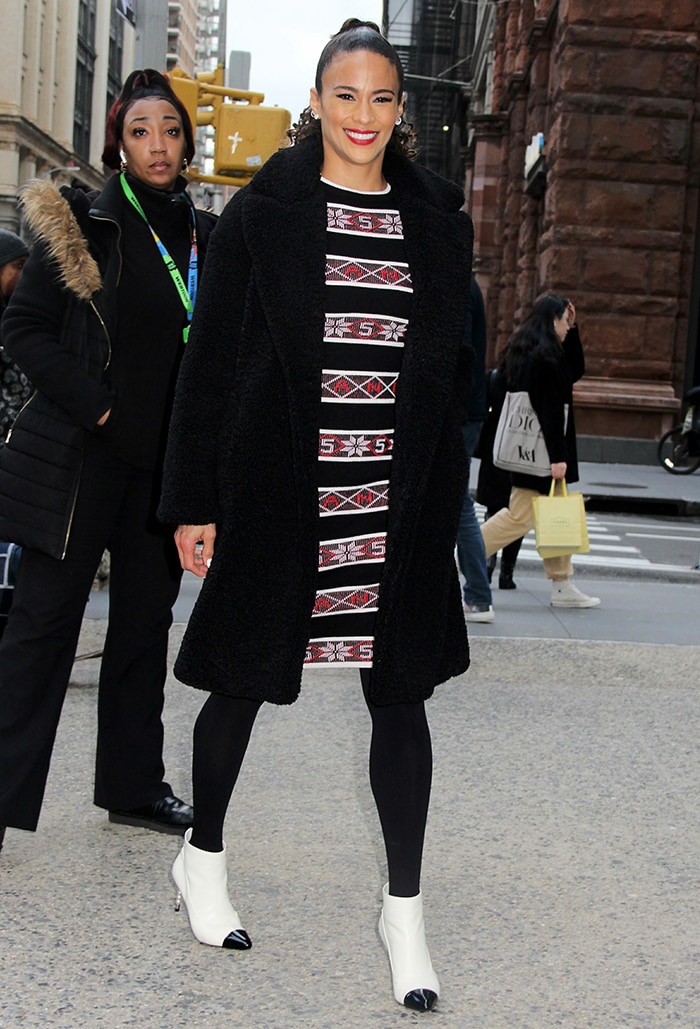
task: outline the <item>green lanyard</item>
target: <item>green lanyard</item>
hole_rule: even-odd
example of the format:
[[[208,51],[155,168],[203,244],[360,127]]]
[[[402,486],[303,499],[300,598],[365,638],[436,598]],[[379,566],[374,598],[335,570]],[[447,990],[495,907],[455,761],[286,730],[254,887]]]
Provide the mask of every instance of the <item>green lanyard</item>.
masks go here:
[[[126,178],[123,171],[120,175],[120,181],[124,194],[143,219],[148,227],[157,246],[180,297],[188,317],[188,323],[183,329],[183,342],[187,342],[198,282],[197,242],[196,221],[193,207],[190,205],[193,229],[188,269],[188,284],[186,285],[176,264],[160,238],[148,221],[145,213]]]

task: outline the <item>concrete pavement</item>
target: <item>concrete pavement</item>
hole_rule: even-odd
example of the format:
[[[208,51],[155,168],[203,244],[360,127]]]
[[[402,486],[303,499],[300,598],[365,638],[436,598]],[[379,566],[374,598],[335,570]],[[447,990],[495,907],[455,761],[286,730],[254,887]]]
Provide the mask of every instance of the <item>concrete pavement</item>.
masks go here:
[[[428,708],[434,737],[435,779],[423,876],[430,942],[444,991],[435,1014],[420,1016],[403,1011],[391,997],[388,966],[375,931],[385,870],[381,838],[366,778],[367,720],[355,672],[309,675],[296,706],[262,710],[227,825],[232,893],[255,945],[250,953],[221,952],[195,943],[183,911],[175,915],[169,869],[180,845],[175,838],[112,824],[90,802],[94,740],[97,661],[78,662],[64,710],[38,833],[9,832],[0,860],[0,1021],[4,1027],[274,1028],[433,1024],[459,1029],[700,1026],[697,962],[700,949],[700,839],[698,646],[563,639],[489,638],[487,626],[472,627],[473,666],[466,675],[438,689]],[[189,798],[191,727],[203,697],[174,681],[169,684],[166,714],[166,767],[175,789]],[[85,620],[81,652],[100,649],[104,621]],[[172,631],[173,657],[184,627]],[[596,612],[572,612],[581,622]]]
[[[700,470],[690,475],[671,475],[659,465],[608,464],[589,462],[582,462],[579,467],[579,481],[574,488],[582,493],[593,505],[600,504],[611,510],[625,510],[635,507],[652,511],[662,508],[681,514],[692,515],[700,514]],[[478,460],[474,459],[470,484],[475,488],[478,474]]]
[[[443,990],[436,1012],[422,1016],[406,1012],[392,998],[388,965],[375,931],[386,862],[366,775],[368,725],[356,672],[308,674],[299,702],[288,709],[262,708],[227,824],[231,893],[255,945],[249,953],[225,952],[196,944],[183,911],[175,915],[169,869],[180,845],[176,838],[111,824],[90,802],[94,753],[97,660],[77,662],[61,722],[39,831],[33,835],[9,830],[0,864],[0,1026],[15,1027],[182,1029],[292,1029],[440,1024],[444,1029],[700,1028],[700,912],[699,665],[697,585],[655,584],[631,590],[630,584],[586,578],[585,589],[605,597],[600,610],[553,612],[542,575],[517,575],[519,590],[496,595],[499,613],[493,626],[470,626],[473,660],[469,673],[440,687],[428,706],[434,740],[435,774],[423,880],[429,940]],[[191,732],[203,695],[170,679],[166,707],[166,768],[175,790],[189,800]],[[79,654],[101,650],[105,620],[85,618]],[[177,623],[171,632],[171,660],[185,628]],[[670,489],[677,480],[658,469]]]
[[[612,511],[618,504],[635,505],[652,510],[661,506],[667,506],[681,514],[692,515],[700,514],[700,470],[690,475],[671,475],[659,465],[641,465],[603,464],[584,462],[580,466],[580,480],[576,488],[593,501],[602,502]]]

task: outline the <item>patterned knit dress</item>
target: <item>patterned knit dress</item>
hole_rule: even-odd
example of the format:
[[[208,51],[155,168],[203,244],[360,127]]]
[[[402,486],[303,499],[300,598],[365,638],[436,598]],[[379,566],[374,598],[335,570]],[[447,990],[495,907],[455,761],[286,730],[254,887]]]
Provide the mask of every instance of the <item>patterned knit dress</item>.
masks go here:
[[[386,548],[394,426],[394,407],[411,302],[412,289],[399,212],[392,206],[390,187],[381,192],[364,193],[345,189],[323,180],[327,202],[326,307],[318,462],[320,531],[319,552],[319,581],[305,666],[371,667],[373,661],[374,627]]]

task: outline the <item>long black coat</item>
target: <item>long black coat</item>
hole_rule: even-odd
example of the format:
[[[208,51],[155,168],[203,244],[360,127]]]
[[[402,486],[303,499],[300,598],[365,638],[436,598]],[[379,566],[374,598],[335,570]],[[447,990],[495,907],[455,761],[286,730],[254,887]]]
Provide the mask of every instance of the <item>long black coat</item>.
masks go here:
[[[573,384],[583,376],[585,369],[585,360],[578,328],[575,324],[568,332],[555,361],[547,360],[529,361],[519,382],[509,383],[509,390],[527,390],[541,426],[550,462],[554,463],[567,462],[566,483],[571,484],[579,481],[575,423],[573,405]],[[543,494],[549,493],[552,477],[512,473],[511,477],[512,485],[536,490]]]
[[[190,620],[175,670],[182,682],[211,691],[279,703],[292,703],[298,695],[317,582],[319,528],[316,478],[325,291],[326,207],[320,175],[321,141],[309,140],[274,156],[226,208],[212,237],[189,340],[180,373],[166,459],[160,517],[174,524],[217,524],[216,553]],[[463,348],[473,232],[458,188],[396,156],[387,156],[384,169],[402,218],[414,292],[397,400],[387,550],[376,623],[372,695],[379,704],[428,698],[436,684],[468,668],[468,646],[453,551],[466,480],[466,462],[455,397],[465,395],[471,352]]]

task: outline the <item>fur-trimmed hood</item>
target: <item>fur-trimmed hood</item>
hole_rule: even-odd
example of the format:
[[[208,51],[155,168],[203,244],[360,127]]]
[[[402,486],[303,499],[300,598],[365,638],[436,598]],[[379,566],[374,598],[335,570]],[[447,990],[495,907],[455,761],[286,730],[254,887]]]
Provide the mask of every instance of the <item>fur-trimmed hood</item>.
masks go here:
[[[41,239],[47,248],[49,254],[58,267],[62,284],[80,300],[89,301],[102,287],[102,277],[96,261],[89,249],[85,238],[67,199],[53,183],[46,180],[36,179],[26,184],[20,192],[19,202],[32,234]]]

